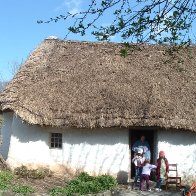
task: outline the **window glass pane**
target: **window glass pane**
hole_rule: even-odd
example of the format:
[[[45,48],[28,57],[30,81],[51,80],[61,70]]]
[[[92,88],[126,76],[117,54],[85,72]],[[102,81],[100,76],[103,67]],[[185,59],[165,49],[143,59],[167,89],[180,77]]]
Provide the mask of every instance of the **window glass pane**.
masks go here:
[[[62,148],[62,133],[51,133],[51,148]]]

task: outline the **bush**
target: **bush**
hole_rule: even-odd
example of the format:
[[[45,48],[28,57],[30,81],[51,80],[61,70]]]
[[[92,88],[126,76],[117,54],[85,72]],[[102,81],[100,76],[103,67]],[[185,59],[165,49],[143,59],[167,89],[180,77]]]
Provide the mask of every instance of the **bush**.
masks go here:
[[[17,175],[21,177],[27,177],[28,175],[28,170],[26,166],[20,166],[22,167],[18,167],[14,169],[14,174]]]
[[[105,190],[110,190],[114,187],[117,186],[117,182],[115,178],[113,176],[107,175],[102,175],[100,176],[99,176],[95,179],[99,182],[97,183],[100,183],[104,191]]]
[[[106,190],[110,190],[116,187],[117,183],[116,179],[113,177],[109,175],[103,175],[95,177],[91,176],[84,172],[81,173],[81,174],[74,179],[70,181],[66,187],[62,188],[54,188],[50,190],[49,191],[52,196],[61,195],[65,194],[68,196],[75,194],[83,195],[88,194],[101,192]]]
[[[52,172],[48,169],[44,168],[40,168],[31,170],[27,169],[27,167],[26,166],[23,166],[15,168],[14,173],[15,174],[21,177],[29,178],[38,179],[42,179],[46,177],[47,176],[51,176]]]
[[[0,171],[0,189],[3,190],[7,190],[10,186],[12,180],[14,176],[13,175],[10,171]]]
[[[87,173],[86,172],[82,172],[74,179],[76,180],[73,180],[69,183],[76,181],[81,181],[86,182],[91,181],[96,177],[91,176]]]
[[[57,187],[50,189],[49,192],[51,196],[61,195],[65,195],[65,190],[66,192],[65,188],[60,187]]]
[[[19,193],[25,195],[31,193],[35,192],[33,191],[35,190],[31,187],[29,186],[25,186],[19,185],[14,187],[13,187],[12,191],[16,193]]]

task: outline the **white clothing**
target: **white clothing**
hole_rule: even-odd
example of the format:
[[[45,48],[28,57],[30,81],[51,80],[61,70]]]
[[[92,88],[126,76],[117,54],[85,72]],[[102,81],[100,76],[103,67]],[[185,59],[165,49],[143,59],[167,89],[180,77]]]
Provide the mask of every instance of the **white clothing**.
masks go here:
[[[158,168],[156,167],[158,166],[154,165],[147,163],[144,167],[143,165],[142,174],[149,175],[150,177],[151,170],[155,168]]]
[[[143,162],[144,164],[145,159],[146,158],[139,155],[135,155],[133,159],[132,160],[132,161],[136,167],[142,167]]]

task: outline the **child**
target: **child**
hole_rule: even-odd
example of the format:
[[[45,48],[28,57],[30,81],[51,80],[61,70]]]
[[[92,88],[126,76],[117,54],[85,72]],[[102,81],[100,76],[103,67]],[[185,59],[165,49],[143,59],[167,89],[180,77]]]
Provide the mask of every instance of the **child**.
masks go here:
[[[134,162],[135,168],[135,173],[134,184],[132,185],[136,185],[137,183],[138,177],[139,179],[142,171],[143,164],[145,160],[145,158],[143,156],[143,151],[142,149],[138,149],[137,151],[138,152],[134,154],[134,158],[132,160],[133,164]]]
[[[183,192],[183,196],[192,196],[192,193],[196,193],[196,182],[194,182],[191,187],[189,191],[188,190],[184,190]]]
[[[140,181],[140,191],[143,191],[144,182],[146,181],[146,189],[149,191],[151,191],[149,183],[149,179],[150,175],[152,169],[156,168],[156,165],[154,165],[150,164],[150,161],[149,160],[145,160],[144,165],[143,167],[141,176]]]
[[[160,151],[159,154],[159,158],[157,160],[157,167],[156,171],[157,179],[156,189],[155,190],[159,192],[161,191],[161,186],[163,182],[167,176],[169,167],[168,165],[168,161],[165,157],[165,155],[164,151]]]

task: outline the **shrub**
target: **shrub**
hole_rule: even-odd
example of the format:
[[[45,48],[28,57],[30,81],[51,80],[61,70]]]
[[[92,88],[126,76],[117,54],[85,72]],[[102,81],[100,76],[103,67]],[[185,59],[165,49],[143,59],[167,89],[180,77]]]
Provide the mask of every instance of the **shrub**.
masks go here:
[[[61,195],[65,195],[66,191],[65,188],[60,187],[56,187],[51,189],[50,188],[49,192],[51,196]]]
[[[14,176],[13,175],[10,171],[0,171],[0,189],[3,190],[7,190],[10,186],[12,180]]]
[[[115,178],[113,176],[107,175],[100,175],[102,176],[98,176],[96,179],[96,182],[97,180],[99,184],[100,183],[104,191],[105,190],[110,190],[115,187],[117,186],[117,182]]]
[[[26,166],[20,166],[22,167],[18,167],[14,169],[14,174],[17,175],[21,177],[27,177],[28,175],[28,170]]]
[[[109,190],[113,189],[117,184],[117,182],[115,178],[109,175],[103,175],[95,177],[91,176],[84,172],[81,173],[81,174],[74,179],[70,181],[66,187],[62,188],[54,188],[50,190],[49,191],[52,196],[61,195],[65,194],[68,196],[70,196],[74,194],[84,195],[86,194],[102,192],[102,191]]]
[[[76,180],[71,180],[73,181],[77,180],[85,182],[91,181],[95,178],[94,177],[89,175],[89,174],[85,172],[81,172],[75,179]]]
[[[34,189],[32,187],[23,185],[22,187],[22,185],[18,185],[18,186],[13,187],[12,191],[16,193],[19,193],[25,195],[31,193],[35,192],[34,191]]]
[[[28,177],[31,178],[38,179],[42,179],[46,177],[47,176],[51,176],[51,171],[49,169],[43,168],[38,168],[40,169],[29,170],[29,174]]]
[[[49,169],[45,168],[32,169],[32,170],[27,169],[27,167],[26,166],[23,166],[15,168],[14,173],[15,174],[21,177],[31,178],[36,179],[42,179],[46,177],[47,176],[51,176],[52,172]]]

